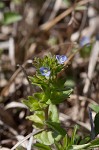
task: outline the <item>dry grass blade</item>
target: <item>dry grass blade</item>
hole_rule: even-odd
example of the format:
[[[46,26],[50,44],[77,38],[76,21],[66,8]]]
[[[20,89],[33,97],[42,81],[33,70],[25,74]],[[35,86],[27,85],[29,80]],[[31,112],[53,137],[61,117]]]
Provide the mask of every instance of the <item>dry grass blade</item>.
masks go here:
[[[86,4],[87,3],[93,1],[91,0],[84,0],[77,3],[77,4],[71,7],[62,13],[58,16],[52,20],[40,26],[40,29],[46,31],[50,30],[50,29],[62,19],[68,15],[73,11],[76,6],[81,6]]]
[[[12,102],[8,103],[5,107],[5,109],[16,108],[26,108],[27,109],[26,105],[23,104],[19,102]]]
[[[43,129],[41,130],[39,130],[31,133],[27,135],[24,139],[19,142],[14,146],[10,149],[13,150],[23,143],[24,141],[28,139],[32,136],[37,134],[43,131]]]
[[[40,16],[42,16],[46,13],[47,9],[51,2],[51,0],[46,0],[48,1],[45,1],[43,5],[41,10],[40,11]]]
[[[78,96],[79,100],[82,101],[87,101],[92,104],[97,105],[98,105],[95,101],[87,97],[83,96]],[[77,95],[75,94],[71,94],[70,99],[70,100],[78,98],[77,97]]]
[[[90,84],[94,71],[97,61],[99,53],[99,41],[96,41],[96,42],[92,50],[89,62],[88,71],[88,76],[87,74],[88,78],[86,78],[85,85],[83,91],[84,94],[88,94],[87,93],[89,89]]]
[[[0,149],[1,150],[11,150],[9,148],[3,147],[1,148]]]
[[[50,20],[54,18],[61,6],[62,0],[57,0],[54,5],[54,7],[49,19]]]
[[[1,92],[1,96],[5,96],[8,95],[8,90],[10,86],[18,75],[21,70],[21,68],[18,68],[12,76],[9,81],[7,85],[6,84],[6,88],[5,86],[4,88]],[[24,68],[27,64],[28,63],[32,62],[31,63],[33,62],[31,60],[27,60],[29,61],[26,61],[23,65]]]
[[[50,28],[51,28],[62,19],[66,16],[70,14],[73,10],[73,7],[69,8],[69,9],[65,11],[57,17],[54,19],[40,26],[40,29],[46,31],[50,30]]]
[[[69,116],[65,114],[61,113],[59,115],[61,121],[66,122],[64,121],[70,120],[81,126],[89,131],[90,131],[90,126],[89,126],[84,123],[80,121],[76,121],[74,120]]]
[[[31,148],[33,145],[33,136],[31,136],[28,143],[27,150],[31,150]],[[34,133],[36,130],[37,129],[33,129],[32,133]]]

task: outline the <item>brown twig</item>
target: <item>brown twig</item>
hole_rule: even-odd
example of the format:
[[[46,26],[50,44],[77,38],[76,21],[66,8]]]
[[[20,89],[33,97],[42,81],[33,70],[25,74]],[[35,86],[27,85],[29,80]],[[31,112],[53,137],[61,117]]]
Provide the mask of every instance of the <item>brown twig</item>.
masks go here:
[[[76,4],[75,4],[65,11],[58,16],[52,20],[40,26],[40,29],[46,31],[50,30],[50,29],[62,19],[68,15],[73,11],[75,7],[84,5],[89,2],[94,1],[92,0],[83,0],[81,1]]]
[[[29,84],[30,89],[30,93],[32,96],[32,85],[30,81],[26,72],[26,71],[22,65],[18,65],[22,70]]]
[[[1,96],[6,96],[7,94],[7,90],[8,90],[10,86],[16,78],[21,70],[21,68],[18,68],[12,76],[9,81],[5,88],[1,91]],[[25,62],[24,63],[22,66],[25,67],[30,60],[29,60]]]

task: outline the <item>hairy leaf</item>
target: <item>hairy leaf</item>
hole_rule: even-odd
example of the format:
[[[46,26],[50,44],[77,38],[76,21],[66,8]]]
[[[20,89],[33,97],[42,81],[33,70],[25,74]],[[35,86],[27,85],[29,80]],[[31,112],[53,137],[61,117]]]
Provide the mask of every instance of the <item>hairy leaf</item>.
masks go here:
[[[60,123],[53,122],[49,121],[46,121],[46,124],[51,128],[61,135],[64,136],[66,135],[66,131],[60,126]]]
[[[47,145],[52,145],[54,142],[54,138],[52,136],[52,132],[51,131],[47,132],[48,131],[43,131],[43,132],[36,135],[35,136],[36,139],[41,143]]]

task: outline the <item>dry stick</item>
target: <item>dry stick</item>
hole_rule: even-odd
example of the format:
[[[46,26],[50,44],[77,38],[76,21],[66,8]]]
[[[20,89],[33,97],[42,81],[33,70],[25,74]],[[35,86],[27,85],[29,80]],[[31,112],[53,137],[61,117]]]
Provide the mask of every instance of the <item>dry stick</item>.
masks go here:
[[[15,79],[21,70],[21,68],[18,68],[12,76],[9,81],[5,88],[1,91],[1,96],[5,96],[6,94],[6,92]],[[28,62],[29,64],[30,60],[26,61],[22,66],[25,67],[27,64]]]
[[[69,9],[65,11],[57,17],[54,19],[40,26],[40,29],[46,31],[50,30],[50,28],[51,28],[62,19],[73,11],[73,7],[70,7]]]
[[[72,23],[74,21],[75,21],[77,25],[79,23],[75,20],[77,19],[74,19],[75,9],[77,2],[77,0],[75,0],[74,4],[74,8],[72,12],[71,11],[72,15],[72,16],[68,24],[69,27]]]
[[[69,45],[70,43],[70,47],[68,49],[69,52],[71,48],[73,45],[76,45],[76,42],[71,42],[67,41],[69,42],[64,42],[57,45],[57,44],[53,46],[52,46],[46,50],[49,52],[51,52],[52,49],[56,49],[62,46]]]
[[[93,100],[87,97],[83,96],[79,96],[79,100],[82,101],[87,101],[91,104],[98,105],[98,103],[97,103]],[[68,100],[75,99],[76,99],[77,96],[75,94],[71,94],[70,97],[70,99]]]
[[[26,72],[26,71],[22,65],[18,65],[22,70],[29,84],[30,88],[30,93],[32,96],[32,85],[30,81]]]
[[[59,116],[60,120],[64,122],[68,120],[70,120],[76,123],[89,131],[90,131],[90,127],[88,126],[84,123],[80,121],[72,120],[74,119],[69,116],[65,114],[61,113],[59,113]],[[62,118],[63,118],[63,119],[62,120]],[[63,121],[63,120],[64,120],[64,121]]]
[[[43,131],[44,129],[36,131],[33,133],[33,132],[27,135],[23,140],[19,141],[16,145],[11,148],[11,150],[14,150],[16,148],[25,141],[32,136],[33,136]]]
[[[47,9],[51,2],[51,0],[46,0],[48,1],[45,1],[43,5],[41,11],[40,9],[40,13],[39,13],[41,17],[46,13]]]
[[[83,92],[85,95],[89,93],[88,92],[90,85],[90,81],[92,80],[92,76],[94,72],[96,64],[98,59],[99,51],[99,41],[96,41],[96,42],[93,47],[92,50],[90,57],[88,69],[88,78],[86,78],[85,85],[83,91]]]
[[[7,94],[5,94],[7,90],[13,82],[15,78],[16,78],[18,74],[21,70],[21,68],[18,68],[14,74],[13,74],[5,88],[1,91],[1,96],[5,96]],[[25,63],[24,67],[26,65]]]
[[[28,76],[23,66],[18,64],[18,65],[22,70],[24,74],[30,85],[31,85],[31,83],[29,79],[28,80]]]
[[[80,27],[79,28],[79,33],[80,31],[80,34],[83,29],[86,23],[88,10],[88,5],[87,3],[87,7],[83,14],[83,16]]]
[[[28,143],[27,150],[31,150],[31,149],[33,145],[33,136],[31,136]],[[33,133],[37,130],[35,130],[33,128],[32,133]]]
[[[53,19],[56,15],[61,6],[62,0],[57,0],[54,5],[53,9],[49,18],[49,20]]]
[[[75,4],[67,10],[62,13],[58,16],[52,20],[40,26],[40,29],[46,31],[51,29],[49,28],[51,28],[56,24],[62,19],[68,15],[73,11],[76,6],[81,6],[89,2],[94,1],[92,0],[85,0],[78,2],[75,6]]]
[[[82,19],[81,24],[78,31],[79,36],[78,39],[81,35],[81,33],[83,29],[85,26],[87,18],[88,8],[89,4],[87,4],[87,9],[84,11]],[[74,33],[75,34],[78,32]]]
[[[96,42],[93,47],[90,58],[89,62],[88,71],[88,78],[86,78],[85,85],[83,89],[83,94],[88,97],[90,93],[89,93],[91,81],[93,76],[92,76],[94,72],[96,64],[98,59],[99,51],[99,41],[96,41]],[[83,120],[87,119],[85,118],[88,105],[88,102],[85,102],[84,111],[84,116]]]

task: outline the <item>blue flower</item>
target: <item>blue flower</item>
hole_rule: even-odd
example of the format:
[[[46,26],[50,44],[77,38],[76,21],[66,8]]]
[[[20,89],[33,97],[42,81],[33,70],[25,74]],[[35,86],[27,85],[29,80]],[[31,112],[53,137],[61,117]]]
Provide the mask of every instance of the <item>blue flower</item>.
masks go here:
[[[39,69],[42,76],[49,77],[51,73],[50,69],[46,67],[42,67]]]
[[[68,58],[64,55],[56,55],[56,58],[59,64],[64,64],[64,63]]]
[[[86,36],[85,36],[83,37],[82,37],[80,41],[80,45],[81,47],[89,43],[90,43],[90,37]]]

